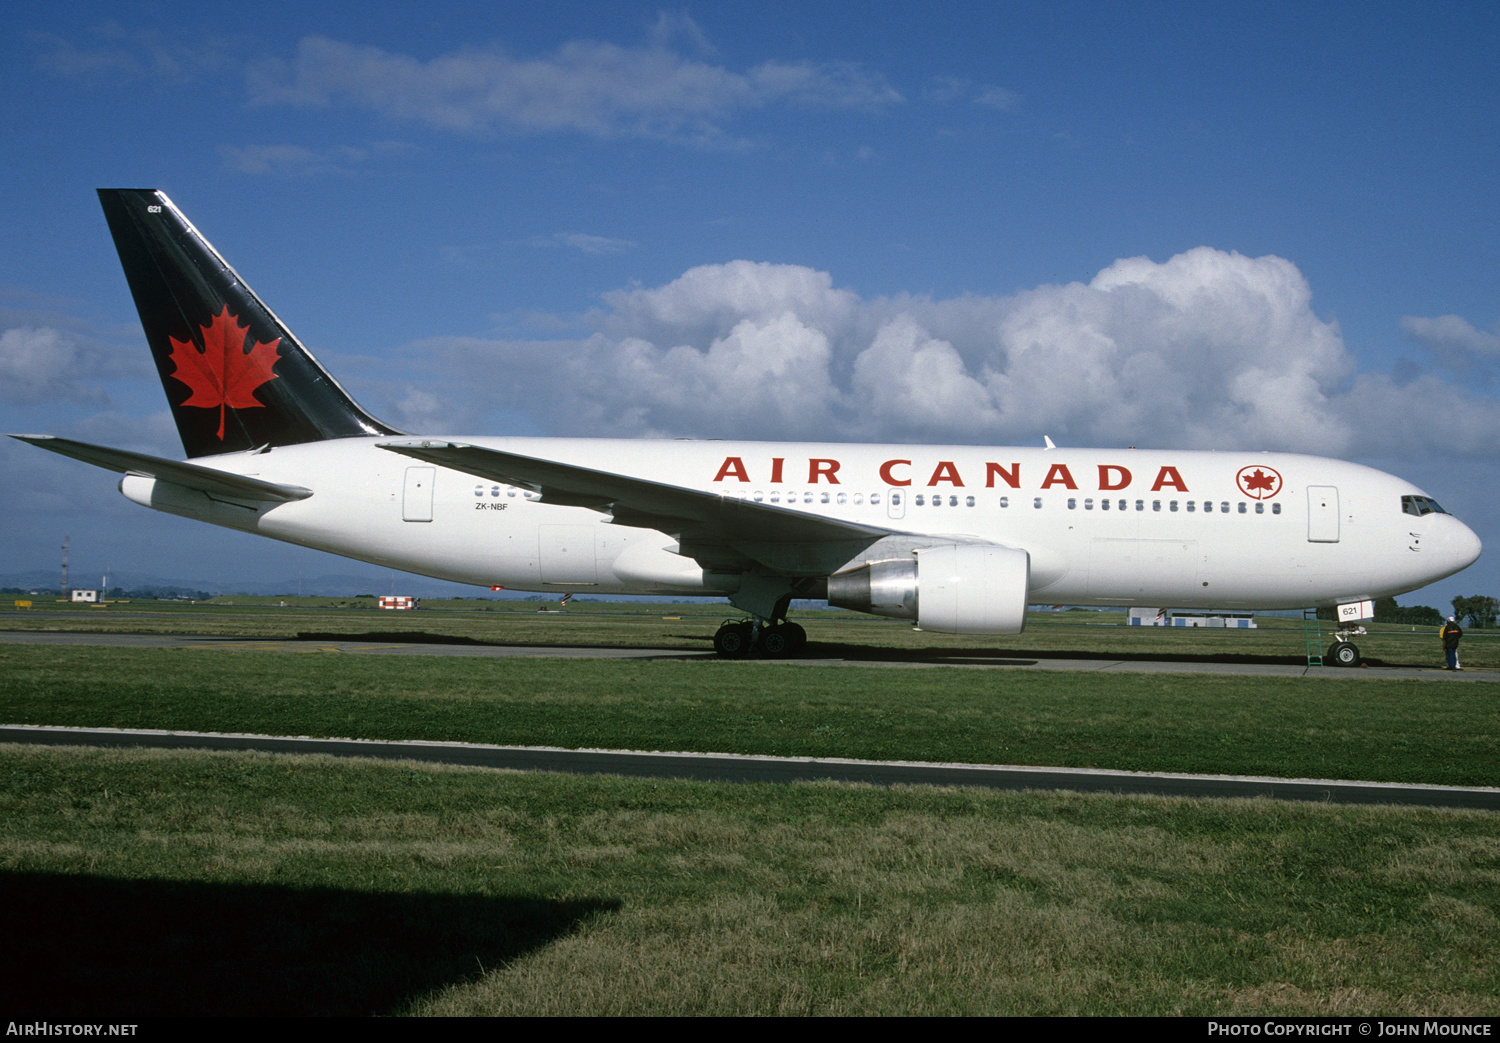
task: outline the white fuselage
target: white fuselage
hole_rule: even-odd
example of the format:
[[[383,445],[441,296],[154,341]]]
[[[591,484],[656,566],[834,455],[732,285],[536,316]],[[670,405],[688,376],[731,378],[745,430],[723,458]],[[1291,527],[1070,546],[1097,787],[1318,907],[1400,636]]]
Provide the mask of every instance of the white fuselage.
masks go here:
[[[1422,492],[1406,481],[1361,465],[1301,455],[1261,453],[528,438],[469,438],[469,444],[912,534],[1023,549],[1030,555],[1030,602],[1264,609],[1338,604],[1403,593],[1459,571],[1478,557],[1480,541],[1464,524],[1446,513],[1404,514],[1402,499]],[[312,497],[282,504],[235,504],[143,477],[127,476],[120,485],[127,496],[147,506],[390,567],[463,583],[523,590],[616,593],[723,594],[735,591],[739,577],[706,572],[661,532],[615,524],[600,510],[542,503],[536,494],[412,460],[377,447],[382,438],[345,438],[195,461],[236,474],[311,488]]]

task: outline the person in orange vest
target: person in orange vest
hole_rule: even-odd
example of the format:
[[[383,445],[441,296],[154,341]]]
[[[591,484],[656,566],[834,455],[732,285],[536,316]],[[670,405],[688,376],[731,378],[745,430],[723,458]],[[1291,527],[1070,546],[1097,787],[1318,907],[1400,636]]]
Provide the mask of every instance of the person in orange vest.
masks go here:
[[[1450,616],[1441,632],[1441,636],[1446,658],[1446,670],[1462,670],[1458,660],[1457,651],[1458,645],[1463,633],[1456,621],[1455,617]]]

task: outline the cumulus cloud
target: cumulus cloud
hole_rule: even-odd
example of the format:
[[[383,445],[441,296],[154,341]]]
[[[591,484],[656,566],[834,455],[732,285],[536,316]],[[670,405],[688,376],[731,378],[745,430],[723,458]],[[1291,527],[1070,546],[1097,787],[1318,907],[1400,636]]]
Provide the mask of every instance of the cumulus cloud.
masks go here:
[[[182,443],[170,411],[163,410],[148,416],[141,417],[114,411],[93,414],[75,421],[58,432],[83,441],[161,456],[179,456],[182,451]]]
[[[259,103],[310,106],[348,104],[448,131],[471,133],[501,128],[522,132],[572,131],[602,138],[634,138],[729,143],[723,124],[736,113],[774,105],[842,109],[875,109],[901,101],[901,95],[880,77],[850,63],[769,61],[740,72],[674,51],[672,42],[685,39],[701,55],[707,48],[701,34],[685,15],[661,21],[650,43],[632,48],[600,41],[572,41],[540,57],[518,57],[498,48],[466,50],[428,60],[318,36],[303,38],[292,62],[267,61],[258,66],[251,75],[252,98]]]
[[[446,339],[417,346],[447,372],[472,414],[530,412],[542,429],[577,434],[666,435],[1031,444],[1047,433],[1061,443],[1291,450],[1339,455],[1486,452],[1500,416],[1496,402],[1430,376],[1399,386],[1388,376],[1359,372],[1337,326],[1313,312],[1311,289],[1294,264],[1274,256],[1253,258],[1203,247],[1157,262],[1143,257],[1118,260],[1087,283],[1040,287],[1007,297],[966,296],[945,300],[908,296],[865,299],[834,285],[831,274],[800,266],[738,261],[694,268],[666,285],[605,294],[604,307],[587,317],[596,332],[582,339],[544,342]],[[478,371],[507,374],[500,387],[478,388],[464,376]]]
[[[120,357],[119,353],[71,331],[44,326],[17,326],[0,331],[0,403],[19,404],[52,401],[103,403],[108,399],[99,381],[125,375],[140,375],[142,367],[138,360]]]
[[[1472,324],[1454,314],[1432,318],[1408,316],[1401,320],[1402,329],[1410,339],[1425,346],[1441,365],[1462,375],[1467,379],[1484,384],[1492,383],[1500,366],[1500,335],[1475,328]]]

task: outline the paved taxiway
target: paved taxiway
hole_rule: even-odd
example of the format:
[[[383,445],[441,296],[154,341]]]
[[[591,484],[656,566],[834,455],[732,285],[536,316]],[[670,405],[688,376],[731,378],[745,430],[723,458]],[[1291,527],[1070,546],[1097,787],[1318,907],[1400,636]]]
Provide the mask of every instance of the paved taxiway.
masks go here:
[[[713,651],[609,646],[519,645],[385,641],[330,636],[314,639],[263,639],[217,636],[21,631],[0,631],[0,644],[77,645],[114,647],[232,649],[297,652],[506,658],[527,657],[683,660],[712,659]],[[1308,676],[1363,679],[1500,682],[1500,670],[1466,670],[1453,673],[1440,668],[1396,667],[1343,668],[1330,666],[1310,667],[1295,663],[1258,663],[1106,657],[1082,658],[1000,657],[956,650],[951,654],[926,652],[907,655],[879,649],[868,658],[812,656],[793,660],[756,660],[788,666],[966,667],[970,668],[1212,674],[1250,676]]]
[[[253,751],[409,760],[500,769],[714,781],[780,783],[826,781],[880,785],[971,786],[1004,790],[1069,790],[1082,792],[1203,797],[1257,797],[1326,803],[1405,805],[1500,810],[1500,788],[1440,786],[1331,780],[1199,775],[1018,766],[864,761],[835,758],[791,758],[744,755],[516,747],[447,742],[387,741],[116,729],[96,729],[0,725],[0,742],[35,744]]]

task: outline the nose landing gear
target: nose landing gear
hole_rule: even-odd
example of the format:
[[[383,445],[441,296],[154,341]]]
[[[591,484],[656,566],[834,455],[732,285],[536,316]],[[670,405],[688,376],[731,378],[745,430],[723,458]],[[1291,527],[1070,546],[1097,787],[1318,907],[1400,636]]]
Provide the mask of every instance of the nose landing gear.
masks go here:
[[[1361,665],[1362,660],[1358,647],[1348,638],[1353,635],[1367,633],[1364,627],[1342,628],[1335,635],[1335,642],[1329,649],[1326,659],[1331,664],[1343,667],[1356,667]]]

